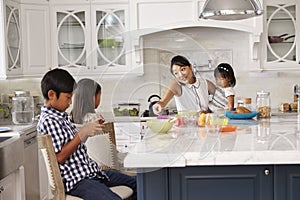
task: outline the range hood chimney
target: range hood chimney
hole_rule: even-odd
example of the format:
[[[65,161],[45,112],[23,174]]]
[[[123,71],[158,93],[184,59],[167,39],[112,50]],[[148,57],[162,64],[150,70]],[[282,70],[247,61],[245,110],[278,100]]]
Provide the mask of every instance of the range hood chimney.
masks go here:
[[[200,18],[206,19],[223,20],[237,20],[249,18],[257,16],[262,14],[263,10],[259,0],[206,0],[205,4],[204,5],[202,13],[200,14]]]

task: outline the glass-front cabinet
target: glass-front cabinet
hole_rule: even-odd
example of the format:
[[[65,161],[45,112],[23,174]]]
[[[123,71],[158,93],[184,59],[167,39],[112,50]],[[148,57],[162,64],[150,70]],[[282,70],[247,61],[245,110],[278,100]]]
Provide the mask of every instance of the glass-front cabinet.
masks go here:
[[[53,60],[54,66],[59,67],[65,68],[72,72],[78,72],[82,71],[85,72],[89,65],[88,60],[88,50],[90,47],[90,23],[89,10],[90,6],[59,6],[52,8],[55,9],[51,11],[52,17],[54,23],[52,23],[55,27],[52,28],[53,32],[52,36],[53,46]]]
[[[55,66],[64,68],[76,75],[89,74],[94,74],[95,72],[112,73],[119,73],[126,70],[127,63],[125,51],[124,38],[123,34],[126,32],[125,23],[126,25],[125,18],[126,7],[122,6],[92,5],[94,6],[87,5],[75,6],[56,6],[52,12],[55,27],[53,35],[54,46],[53,59]]]
[[[92,19],[93,29],[93,34],[92,38],[94,38],[93,45],[93,49],[94,57],[93,62],[94,70],[101,66],[117,66],[121,67],[126,65],[125,50],[124,39],[123,35],[126,31],[125,26],[125,20],[124,16],[125,14],[125,10],[121,8],[119,9],[116,8],[112,9],[104,9],[99,7],[92,10],[93,15]]]
[[[14,2],[10,1],[4,1],[5,9],[5,24],[6,52],[6,71],[8,75],[18,75],[22,73],[21,64],[21,39],[20,18],[20,9],[19,5]]]
[[[300,4],[297,0],[287,0],[283,1],[275,0],[266,0],[265,3],[265,16],[264,37],[266,46],[265,51],[265,56],[264,69],[276,69],[283,70],[296,69],[300,69],[299,60],[299,39],[298,41],[299,33],[299,23],[297,24],[298,15],[299,15],[298,7]]]

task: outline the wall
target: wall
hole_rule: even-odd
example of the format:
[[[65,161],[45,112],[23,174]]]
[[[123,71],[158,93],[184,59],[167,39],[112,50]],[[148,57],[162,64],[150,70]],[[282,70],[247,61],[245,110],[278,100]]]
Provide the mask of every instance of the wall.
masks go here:
[[[277,73],[273,72],[253,72],[249,73],[249,59],[250,55],[249,46],[249,33],[221,29],[203,28],[188,28],[170,31],[164,31],[159,33],[148,35],[144,37],[144,68],[145,74],[142,76],[133,76],[125,75],[121,77],[112,77],[96,78],[97,81],[103,85],[103,91],[102,102],[99,108],[102,112],[110,112],[113,104],[120,102],[137,102],[141,103],[141,110],[148,109],[148,104],[147,99],[152,94],[156,94],[163,95],[166,88],[171,77],[169,71],[169,61],[167,57],[161,56],[166,54],[170,56],[177,54],[182,54],[188,57],[192,62],[196,61],[196,64],[204,64],[211,56],[208,50],[228,50],[232,51],[232,65],[235,69],[237,80],[236,91],[237,97],[251,97],[254,102],[257,91],[263,89],[271,92],[272,103],[272,107],[277,108],[281,102],[293,102],[293,85],[300,82],[298,72],[281,72]],[[40,79],[25,79],[0,81],[0,93],[11,93],[16,89],[24,89],[29,90],[34,94],[40,94]],[[202,52],[201,57],[197,55],[197,51]],[[174,102],[170,102],[170,107],[174,107]],[[213,64],[217,64],[223,60],[218,60]],[[203,52],[207,52],[207,56],[203,56]],[[74,77],[78,80],[80,77]]]

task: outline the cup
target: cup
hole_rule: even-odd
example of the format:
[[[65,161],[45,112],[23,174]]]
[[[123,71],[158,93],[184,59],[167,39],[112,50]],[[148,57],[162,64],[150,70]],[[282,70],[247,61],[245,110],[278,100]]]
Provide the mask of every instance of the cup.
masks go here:
[[[180,111],[180,115],[183,119],[183,121],[187,128],[188,127],[190,128],[197,127],[197,121],[199,114],[199,112],[195,111],[188,110],[184,111]]]
[[[207,135],[213,136],[217,136],[219,135],[220,127],[220,119],[218,115],[214,113],[208,113],[210,114],[206,114],[205,125],[205,127]]]

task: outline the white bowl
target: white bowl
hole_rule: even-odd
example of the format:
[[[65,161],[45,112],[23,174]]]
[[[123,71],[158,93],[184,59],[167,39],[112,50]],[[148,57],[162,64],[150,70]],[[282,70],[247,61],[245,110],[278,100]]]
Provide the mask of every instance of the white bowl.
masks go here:
[[[147,120],[146,125],[147,123],[147,125],[153,132],[158,133],[167,133],[172,127],[174,123],[175,122],[168,120],[170,119],[150,119],[152,120]]]

